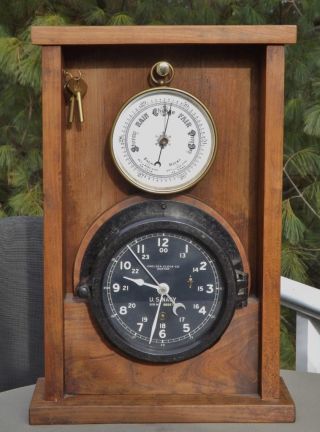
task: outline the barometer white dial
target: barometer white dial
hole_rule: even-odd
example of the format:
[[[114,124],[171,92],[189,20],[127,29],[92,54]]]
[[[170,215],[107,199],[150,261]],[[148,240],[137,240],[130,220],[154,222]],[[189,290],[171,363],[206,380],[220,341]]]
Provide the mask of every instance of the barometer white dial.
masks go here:
[[[137,187],[146,191],[158,193],[173,193],[184,190],[192,186],[206,174],[214,158],[216,147],[216,131],[211,115],[203,104],[193,96],[180,90],[166,87],[161,87],[144,91],[130,99],[121,110],[115,122],[111,135],[111,144],[112,154],[116,165],[124,177]]]

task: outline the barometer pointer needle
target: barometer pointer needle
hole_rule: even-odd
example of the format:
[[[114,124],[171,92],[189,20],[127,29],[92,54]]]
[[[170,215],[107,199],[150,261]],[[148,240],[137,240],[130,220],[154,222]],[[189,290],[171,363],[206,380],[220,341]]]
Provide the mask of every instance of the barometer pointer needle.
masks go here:
[[[161,147],[158,159],[154,164],[155,166],[157,165],[161,166],[161,164],[160,160],[162,151],[164,147],[161,145],[160,145]]]
[[[166,131],[168,126],[169,119],[171,115],[171,110],[172,104],[170,104],[170,107],[168,111],[167,112],[167,119],[164,131],[162,135],[162,137],[160,141],[160,152],[158,158],[158,160],[154,163],[155,167],[157,165],[161,166],[160,158],[161,158],[162,151],[166,144],[161,144],[161,140],[165,138]]]
[[[168,111],[168,115],[166,124],[163,134],[163,137],[166,133],[167,128],[170,115],[171,115],[171,111],[172,103],[170,105],[170,109]]]

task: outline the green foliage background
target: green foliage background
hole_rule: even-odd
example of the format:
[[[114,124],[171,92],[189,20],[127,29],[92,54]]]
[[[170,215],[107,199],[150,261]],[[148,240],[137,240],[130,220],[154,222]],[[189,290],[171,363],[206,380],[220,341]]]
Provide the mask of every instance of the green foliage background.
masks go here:
[[[15,215],[42,215],[41,154],[41,130],[40,49],[30,44],[30,25],[93,25],[226,24],[298,24],[299,44],[286,48],[286,62],[285,153],[284,163],[282,272],[284,276],[316,286],[320,279],[319,261],[320,253],[320,98],[320,0],[153,0],[1,0],[0,5],[0,217]],[[292,367],[294,362],[294,318],[289,311],[282,310],[282,367]]]

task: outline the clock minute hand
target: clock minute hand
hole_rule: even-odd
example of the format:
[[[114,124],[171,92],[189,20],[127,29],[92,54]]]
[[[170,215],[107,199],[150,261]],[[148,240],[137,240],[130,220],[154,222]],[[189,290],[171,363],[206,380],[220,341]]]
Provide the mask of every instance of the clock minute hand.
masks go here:
[[[156,289],[158,289],[158,285],[151,284],[146,282],[142,279],[137,279],[131,278],[124,276],[123,277],[123,278],[131,281],[135,283],[139,286],[147,286]]]
[[[128,248],[131,253],[142,267],[145,271],[157,285],[158,286],[160,285],[158,281],[156,279],[149,271],[142,262],[129,245]]]

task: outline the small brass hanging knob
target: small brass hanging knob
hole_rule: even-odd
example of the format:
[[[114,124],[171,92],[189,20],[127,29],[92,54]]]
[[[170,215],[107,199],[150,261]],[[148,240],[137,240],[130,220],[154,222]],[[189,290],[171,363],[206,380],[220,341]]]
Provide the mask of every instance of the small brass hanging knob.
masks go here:
[[[153,65],[151,69],[150,74],[151,83],[156,85],[159,86],[168,85],[172,80],[174,76],[174,70],[171,64],[166,61],[160,61]]]

